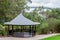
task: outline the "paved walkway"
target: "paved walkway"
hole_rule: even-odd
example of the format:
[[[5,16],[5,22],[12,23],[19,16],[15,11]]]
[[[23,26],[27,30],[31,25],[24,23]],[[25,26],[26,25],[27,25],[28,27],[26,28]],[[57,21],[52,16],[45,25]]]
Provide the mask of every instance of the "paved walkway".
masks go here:
[[[48,34],[46,35],[37,35],[34,37],[27,38],[23,38],[13,37],[1,37],[0,40],[37,40],[41,39],[52,36],[57,35],[59,34]]]

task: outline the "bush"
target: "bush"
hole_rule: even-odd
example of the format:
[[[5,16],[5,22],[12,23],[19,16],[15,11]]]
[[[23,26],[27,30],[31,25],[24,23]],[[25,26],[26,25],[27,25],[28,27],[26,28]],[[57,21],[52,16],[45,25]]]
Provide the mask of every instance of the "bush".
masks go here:
[[[5,26],[4,26],[0,24],[0,33],[2,36],[6,36],[7,35],[7,31],[5,30]]]
[[[41,34],[47,34],[49,31],[48,27],[49,29],[48,23],[42,23],[40,29],[41,27]]]
[[[37,26],[37,34],[45,34],[49,33],[49,26],[47,22],[45,22],[41,23],[41,24]]]

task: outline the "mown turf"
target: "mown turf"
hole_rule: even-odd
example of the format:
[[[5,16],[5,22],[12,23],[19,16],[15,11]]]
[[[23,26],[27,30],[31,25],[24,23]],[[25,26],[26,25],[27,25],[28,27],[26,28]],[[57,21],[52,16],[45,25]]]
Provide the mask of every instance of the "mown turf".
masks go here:
[[[54,36],[42,39],[40,40],[60,40],[60,35],[55,35],[57,36]]]

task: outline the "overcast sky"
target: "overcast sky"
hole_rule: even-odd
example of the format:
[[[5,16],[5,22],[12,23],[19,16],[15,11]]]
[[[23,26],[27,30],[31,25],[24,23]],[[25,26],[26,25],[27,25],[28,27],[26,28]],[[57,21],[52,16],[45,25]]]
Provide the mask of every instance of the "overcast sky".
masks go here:
[[[60,0],[31,0],[32,2],[33,3],[28,3],[28,5],[32,7],[32,6],[35,7],[42,6],[55,8],[57,7],[60,8]]]

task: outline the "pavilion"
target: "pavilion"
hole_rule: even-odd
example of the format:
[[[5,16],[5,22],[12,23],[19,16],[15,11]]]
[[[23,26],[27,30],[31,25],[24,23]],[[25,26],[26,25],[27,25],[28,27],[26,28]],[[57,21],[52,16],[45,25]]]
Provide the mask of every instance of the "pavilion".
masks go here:
[[[21,13],[17,17],[12,20],[10,22],[5,22],[4,25],[7,25],[8,26],[8,34],[9,34],[9,30],[11,25],[12,26],[12,36],[15,36],[15,35],[17,36],[16,34],[21,34],[21,35],[18,35],[18,36],[21,36],[25,34],[21,32],[26,29],[24,28],[26,26],[26,27],[29,26],[29,31],[28,31],[30,35],[33,36],[36,35],[36,25],[41,24],[39,22],[34,22],[23,16],[23,14]],[[21,28],[20,30],[21,30],[20,33],[19,32],[14,32],[14,26],[16,26],[16,27],[20,26]],[[26,34],[25,36],[27,36]],[[35,30],[34,29],[35,29]],[[15,35],[14,34],[15,34]],[[24,36],[23,36],[24,37]]]

